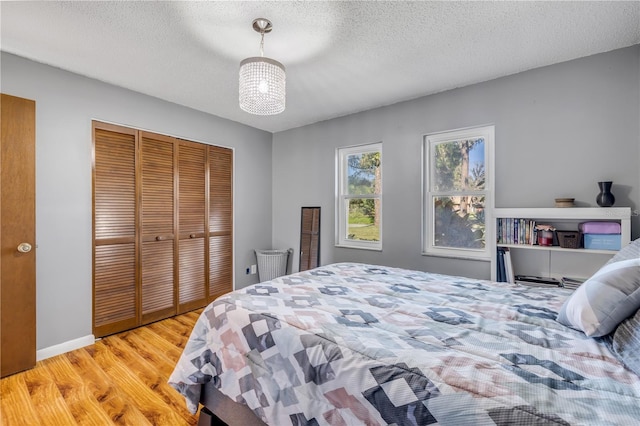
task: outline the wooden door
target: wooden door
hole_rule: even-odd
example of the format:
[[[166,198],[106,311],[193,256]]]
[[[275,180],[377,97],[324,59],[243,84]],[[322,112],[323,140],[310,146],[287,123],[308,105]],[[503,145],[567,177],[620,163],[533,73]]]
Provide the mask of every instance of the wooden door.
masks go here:
[[[138,182],[140,186],[141,232],[141,303],[142,325],[175,315],[177,311],[177,277],[175,268],[175,248],[177,244],[176,228],[175,191],[176,180],[174,178],[176,157],[174,153],[174,138],[143,132],[140,139],[140,170]]]
[[[93,169],[93,230],[94,234],[93,257],[93,299],[94,335],[100,337],[138,326],[137,308],[140,297],[137,287],[136,248],[138,242],[136,238],[137,211],[136,206],[135,164],[137,137],[135,130],[103,123],[93,122],[94,146]]]
[[[299,270],[302,271],[318,267],[320,263],[320,207],[302,207],[301,212],[301,226],[300,249]]]
[[[205,306],[207,302],[206,290],[208,286],[206,261],[207,255],[206,216],[206,184],[207,166],[206,168],[207,152],[206,145],[183,141],[179,141],[178,146],[178,250],[179,264],[178,299],[178,312],[182,313]]]
[[[0,275],[0,378],[33,367],[36,362],[36,294],[35,211],[35,101],[2,94],[0,103],[1,115],[0,184],[1,193],[0,202],[0,238],[1,244]]]
[[[232,241],[233,219],[233,150],[226,148],[209,146],[209,193],[210,197],[209,222],[209,302],[223,294],[233,290],[233,248]]]

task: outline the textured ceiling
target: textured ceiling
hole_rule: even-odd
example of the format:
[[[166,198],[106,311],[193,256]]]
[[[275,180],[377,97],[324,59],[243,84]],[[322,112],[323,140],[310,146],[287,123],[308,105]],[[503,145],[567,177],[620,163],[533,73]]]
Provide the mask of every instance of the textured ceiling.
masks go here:
[[[269,131],[275,132],[496,78],[530,69],[640,43],[640,2],[342,2],[305,2],[301,1],[257,2],[216,1],[212,2],[15,2],[1,1],[1,50]],[[278,116],[260,117],[243,112],[237,101],[239,62],[246,57],[259,55],[259,35],[252,30],[251,21],[259,16],[273,21],[274,31],[265,37],[265,55],[281,61],[287,67],[287,110]]]

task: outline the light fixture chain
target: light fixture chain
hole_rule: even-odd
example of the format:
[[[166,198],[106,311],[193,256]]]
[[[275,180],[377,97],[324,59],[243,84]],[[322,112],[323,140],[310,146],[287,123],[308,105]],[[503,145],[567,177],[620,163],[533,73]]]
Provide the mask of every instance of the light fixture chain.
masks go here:
[[[264,57],[264,31],[262,31],[261,34],[260,52],[261,57]]]

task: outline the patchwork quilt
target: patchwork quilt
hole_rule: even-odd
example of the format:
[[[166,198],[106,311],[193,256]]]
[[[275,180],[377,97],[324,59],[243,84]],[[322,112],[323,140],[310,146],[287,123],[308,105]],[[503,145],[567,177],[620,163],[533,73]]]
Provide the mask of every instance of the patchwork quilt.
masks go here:
[[[365,264],[339,263],[279,278],[242,289],[219,298],[204,310],[168,383],[184,395],[191,412],[197,411],[201,385],[210,381],[225,395],[250,407],[257,416],[270,425],[427,425],[431,424],[478,425],[554,424],[623,425],[640,424],[640,378],[623,367],[603,342],[559,324],[554,318],[570,291],[562,289],[542,289]]]

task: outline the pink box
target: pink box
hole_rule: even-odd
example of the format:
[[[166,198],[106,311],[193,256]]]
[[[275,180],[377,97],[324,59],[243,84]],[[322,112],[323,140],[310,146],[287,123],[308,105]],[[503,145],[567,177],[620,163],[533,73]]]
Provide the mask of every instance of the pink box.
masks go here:
[[[587,234],[621,234],[621,224],[617,222],[597,221],[592,222],[584,222],[579,224],[579,229],[582,233]]]

